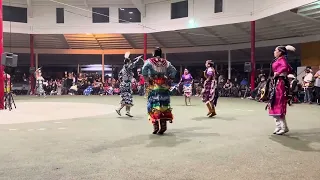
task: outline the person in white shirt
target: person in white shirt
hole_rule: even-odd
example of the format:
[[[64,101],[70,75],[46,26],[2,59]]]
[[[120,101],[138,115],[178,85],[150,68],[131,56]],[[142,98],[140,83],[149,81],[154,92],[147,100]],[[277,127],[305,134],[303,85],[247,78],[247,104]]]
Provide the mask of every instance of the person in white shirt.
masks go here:
[[[313,104],[312,103],[312,99],[313,99],[312,95],[313,91],[312,93],[313,87],[313,76],[312,71],[310,66],[308,66],[307,68],[306,66],[305,73],[306,73],[303,79],[303,86],[305,90],[304,102],[307,103]]]
[[[315,73],[314,77],[315,79],[315,83],[314,85],[315,89],[315,93],[316,97],[315,98],[318,105],[320,105],[320,67],[319,65],[319,70]]]

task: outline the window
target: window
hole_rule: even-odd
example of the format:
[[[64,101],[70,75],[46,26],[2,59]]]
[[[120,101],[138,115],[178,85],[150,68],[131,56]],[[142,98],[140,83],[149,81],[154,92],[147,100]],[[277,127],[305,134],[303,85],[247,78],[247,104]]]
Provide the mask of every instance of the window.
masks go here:
[[[56,8],[56,23],[64,23],[64,8]]]
[[[27,23],[28,16],[27,15],[27,8],[22,8],[18,7],[8,6],[3,5],[3,20],[5,21],[18,22],[23,23]]]
[[[92,8],[93,13],[92,14],[92,19],[93,23],[108,23],[109,21],[109,8]]]
[[[130,23],[141,22],[141,15],[140,11],[136,8],[119,8],[119,23]]]
[[[171,4],[171,19],[176,19],[181,18],[188,17],[188,1],[187,0],[183,1],[174,3]]]
[[[223,0],[214,0],[214,13],[218,13],[223,12]]]

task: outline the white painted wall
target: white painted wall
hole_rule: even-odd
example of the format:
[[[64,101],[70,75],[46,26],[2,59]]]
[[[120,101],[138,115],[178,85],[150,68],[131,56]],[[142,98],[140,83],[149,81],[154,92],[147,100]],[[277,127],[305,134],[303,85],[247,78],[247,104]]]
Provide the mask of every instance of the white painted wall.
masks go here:
[[[259,19],[273,15],[284,11],[289,10],[308,4],[317,1],[315,0],[253,0],[254,6],[254,15],[255,19]]]
[[[106,5],[103,1],[93,0],[88,0],[89,7],[85,6],[84,1],[70,0],[61,1],[79,8],[75,8],[41,0],[32,0],[33,17],[28,19],[29,24],[12,23],[11,28],[12,32],[21,33],[48,34],[66,34],[89,33],[141,33],[148,32],[169,31],[189,28],[189,20],[193,18],[198,28],[199,27],[212,26],[235,23],[250,21],[268,16],[312,2],[313,0],[224,0],[223,13],[214,13],[214,0],[189,0],[189,17],[179,19],[171,20],[171,2],[180,0],[145,0],[146,13],[146,17],[142,19],[142,23],[136,23],[124,24],[118,23],[118,8],[123,8],[134,7],[134,4],[128,4],[131,0],[107,0],[111,4]],[[110,23],[100,23],[94,24],[91,19],[92,13],[81,9],[87,9],[90,11],[92,7],[109,7],[110,13]],[[65,24],[56,24],[56,7],[61,7],[65,8]],[[19,4],[23,7],[26,6],[26,0],[19,2],[19,0],[14,0],[15,4]],[[8,23],[4,22],[4,31],[9,32]],[[119,1],[119,5],[115,4]],[[72,13],[66,12],[71,11]]]

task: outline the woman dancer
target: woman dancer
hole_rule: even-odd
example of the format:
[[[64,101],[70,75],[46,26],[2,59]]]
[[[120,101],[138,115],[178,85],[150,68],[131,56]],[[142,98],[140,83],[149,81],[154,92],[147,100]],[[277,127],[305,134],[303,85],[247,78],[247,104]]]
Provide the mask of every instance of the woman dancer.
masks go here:
[[[295,51],[295,48],[291,46],[277,46],[274,51],[274,55],[275,59],[272,64],[272,71],[274,72],[272,88],[270,95],[268,106],[269,110],[269,115],[273,117],[275,121],[276,126],[274,134],[281,135],[285,134],[289,131],[286,120],[286,113],[289,91],[289,84],[287,78],[287,76],[291,70],[291,68],[287,62],[287,57],[288,51]]]
[[[181,78],[178,87],[182,82],[183,84],[183,90],[185,98],[185,104],[186,106],[191,105],[192,86],[193,82],[193,78],[191,74],[189,72],[187,68],[186,70],[185,68],[184,73]]]
[[[126,115],[130,117],[134,117],[130,114],[130,110],[133,105],[132,92],[132,88],[131,84],[133,77],[134,73],[133,72],[133,68],[135,68],[136,64],[141,60],[141,56],[137,57],[135,61],[133,63],[130,58],[129,59],[130,54],[128,51],[125,55],[124,64],[122,69],[120,70],[119,75],[119,79],[121,80],[120,87],[120,97],[122,98],[120,102],[120,106],[116,111],[120,117],[121,115],[121,111],[123,107],[126,107]]]
[[[216,115],[215,108],[215,107],[217,103],[217,95],[215,91],[217,86],[216,75],[217,74],[215,69],[214,68],[214,63],[211,61],[213,60],[207,60],[205,65],[207,69],[204,72],[204,76],[206,80],[205,80],[204,84],[204,88],[202,94],[202,100],[206,105],[208,109],[209,113],[208,111],[207,116],[212,117]]]
[[[45,91],[43,87],[44,83],[44,78],[42,76],[41,68],[38,68],[35,72],[36,84],[36,88],[37,96],[44,96],[45,99],[46,95]]]
[[[149,87],[148,97],[147,108],[149,119],[152,123],[154,128],[153,134],[163,134],[167,129],[167,122],[168,120],[171,124],[173,119],[172,110],[170,104],[170,90],[169,92],[171,81],[176,75],[176,70],[174,66],[172,66],[170,62],[162,58],[162,50],[157,47],[154,53],[154,57],[146,60],[142,69],[142,73],[149,82],[150,82]]]

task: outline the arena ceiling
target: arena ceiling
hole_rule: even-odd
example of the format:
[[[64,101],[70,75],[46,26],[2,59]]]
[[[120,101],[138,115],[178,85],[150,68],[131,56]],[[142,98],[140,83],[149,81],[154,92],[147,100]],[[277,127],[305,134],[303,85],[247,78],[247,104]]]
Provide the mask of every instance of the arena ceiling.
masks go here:
[[[168,48],[191,47],[205,47],[209,46],[237,44],[250,42],[250,22],[233,24],[210,27],[198,28],[167,32],[160,32],[148,34],[148,48],[153,48],[157,46]],[[34,38],[34,46],[38,49],[96,49],[100,50],[117,49],[143,49],[143,34],[37,34]],[[289,11],[258,20],[256,23],[256,42],[286,38],[296,38],[320,34],[320,22],[319,20],[300,13],[309,11],[303,9],[310,8],[308,5],[297,10]],[[4,33],[4,46],[15,48],[30,48],[30,35],[26,34]],[[173,58],[177,59],[206,59],[213,57],[225,62],[228,56],[226,51],[220,52],[187,53],[175,54]],[[232,57],[233,61],[250,61],[250,49],[233,50]],[[270,60],[274,46],[269,48],[258,48],[256,53],[259,61]]]
[[[320,21],[320,0],[317,1],[312,3],[311,3],[307,5],[301,7],[297,9],[297,13],[306,17]]]
[[[225,25],[211,27],[197,28],[176,31],[164,32],[160,32],[148,34],[148,48],[153,48],[157,46],[166,48],[185,47],[211,46],[218,45],[226,45],[250,42],[250,22]],[[143,34],[50,34],[37,34],[34,38],[34,47],[40,49],[112,49],[143,49]],[[256,23],[256,41],[263,41],[283,38],[300,37],[319,34],[320,30],[320,21],[289,11],[288,11],[259,20]],[[30,36],[27,34],[4,33],[4,47],[23,48],[30,48]]]

